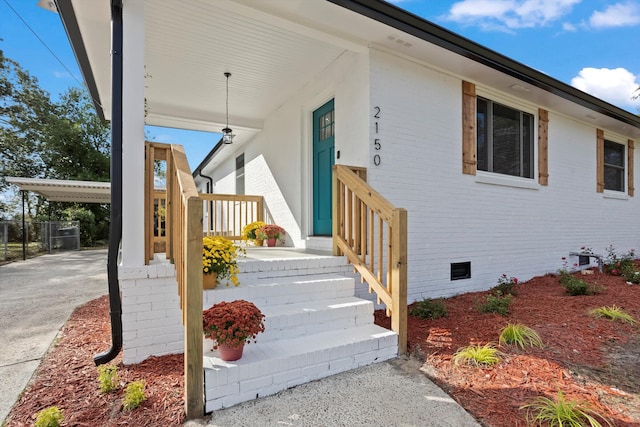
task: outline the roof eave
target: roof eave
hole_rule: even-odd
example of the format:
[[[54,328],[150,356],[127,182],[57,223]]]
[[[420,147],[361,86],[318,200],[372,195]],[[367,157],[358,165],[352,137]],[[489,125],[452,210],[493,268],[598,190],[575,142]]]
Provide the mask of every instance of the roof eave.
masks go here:
[[[76,59],[97,113],[101,120],[105,120],[105,115],[103,109],[94,75],[81,34],[73,5],[71,0],[55,0],[59,15],[66,32]]]
[[[512,59],[441,27],[396,6],[380,0],[326,0],[333,3],[441,47],[506,74],[565,99],[619,121],[640,129],[640,117],[560,81]]]

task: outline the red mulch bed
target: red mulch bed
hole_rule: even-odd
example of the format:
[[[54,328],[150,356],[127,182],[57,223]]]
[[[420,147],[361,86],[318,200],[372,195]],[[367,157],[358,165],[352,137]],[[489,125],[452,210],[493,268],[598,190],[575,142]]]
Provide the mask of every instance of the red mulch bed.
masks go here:
[[[568,398],[587,401],[599,412],[607,416],[619,427],[640,425],[640,339],[638,326],[589,317],[588,311],[596,307],[617,305],[640,321],[640,285],[627,285],[622,277],[596,273],[592,275],[580,275],[585,281],[599,283],[603,288],[600,294],[589,296],[569,296],[555,275],[536,277],[515,287],[517,295],[512,299],[509,314],[505,317],[493,313],[481,314],[476,307],[476,302],[484,302],[488,292],[469,293],[444,300],[449,317],[433,320],[423,320],[409,315],[408,347],[414,354],[419,353],[426,359],[422,370],[427,374],[484,425],[494,427],[526,426],[526,413],[518,408],[537,396],[556,397],[558,390],[562,390]],[[488,368],[476,368],[468,366],[454,366],[452,356],[459,348],[472,344],[497,343],[500,331],[506,323],[522,323],[536,330],[545,342],[545,348],[520,350],[507,346],[499,349],[505,354],[500,363]],[[381,312],[376,312],[380,324],[388,323]]]
[[[76,309],[62,330],[59,338],[42,361],[31,382],[6,419],[6,426],[33,426],[33,415],[43,409],[54,405],[63,410],[65,426],[179,426],[184,417],[183,402],[183,355],[152,357],[139,364],[124,366],[120,355],[110,363],[117,365],[120,379],[120,388],[112,393],[100,394],[97,369],[93,361],[94,355],[110,348],[109,301],[106,296],[94,300]],[[132,411],[123,411],[122,400],[126,383],[144,379],[147,398],[140,407]]]
[[[514,427],[526,425],[524,412],[518,408],[536,396],[554,397],[560,389],[570,398],[588,401],[597,409],[611,418],[617,427],[640,426],[640,337],[638,327],[590,317],[587,312],[592,308],[614,304],[622,307],[636,318],[640,318],[640,285],[627,285],[622,278],[596,273],[582,278],[606,287],[599,295],[575,297],[568,296],[555,275],[541,276],[516,286],[517,295],[513,299],[508,317],[478,313],[475,302],[484,299],[486,292],[464,294],[445,300],[449,317],[435,320],[423,320],[409,316],[409,349],[414,354],[422,354],[426,361],[422,369],[483,424],[492,427]],[[43,360],[33,380],[7,418],[7,426],[31,426],[35,412],[55,404],[65,412],[65,426],[114,426],[125,425],[170,426],[180,425],[184,416],[182,397],[183,383],[182,355],[153,357],[138,365],[123,366],[119,357],[111,363],[118,363],[122,386],[118,391],[104,395],[98,391],[97,372],[92,359],[93,355],[110,347],[110,333],[107,298],[103,296],[77,309],[63,329],[59,340]],[[508,347],[500,349],[506,354],[499,364],[490,368],[454,366],[451,359],[456,350],[471,343],[497,342],[500,329],[508,323],[521,322],[537,330],[547,345],[544,349],[519,350]],[[147,400],[136,411],[122,411],[121,402],[125,383],[140,379],[146,380]],[[388,327],[390,321],[378,310],[375,321]]]

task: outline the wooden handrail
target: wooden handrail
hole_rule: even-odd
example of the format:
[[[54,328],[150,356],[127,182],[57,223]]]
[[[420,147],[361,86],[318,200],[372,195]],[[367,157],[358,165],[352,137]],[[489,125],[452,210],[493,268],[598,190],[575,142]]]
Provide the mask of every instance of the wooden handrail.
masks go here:
[[[396,208],[366,182],[366,176],[362,169],[341,165],[333,165],[333,198],[332,202],[333,250],[334,255],[344,254],[369,287],[369,292],[375,292],[379,301],[386,305],[387,315],[391,315],[391,327],[398,335],[398,347],[400,355],[407,351],[407,210],[400,208]]]
[[[154,162],[160,158],[166,161],[166,245],[167,257],[175,266],[182,312],[185,338],[184,351],[185,406],[186,418],[200,418],[204,413],[204,389],[202,323],[203,293],[202,276],[202,236],[203,218],[202,201],[199,196],[182,146],[151,143],[146,143],[145,206],[145,233],[146,239],[145,250],[148,258],[153,256],[153,196]]]

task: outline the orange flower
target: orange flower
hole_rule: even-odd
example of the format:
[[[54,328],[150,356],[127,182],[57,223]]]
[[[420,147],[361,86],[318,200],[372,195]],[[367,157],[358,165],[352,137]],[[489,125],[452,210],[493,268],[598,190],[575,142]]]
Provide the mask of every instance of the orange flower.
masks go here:
[[[214,350],[221,344],[225,344],[236,348],[244,342],[249,342],[256,339],[257,334],[265,330],[263,321],[265,317],[257,307],[253,303],[243,300],[237,300],[230,302],[222,302],[215,304],[210,308],[203,311],[203,329],[205,337],[214,339]]]

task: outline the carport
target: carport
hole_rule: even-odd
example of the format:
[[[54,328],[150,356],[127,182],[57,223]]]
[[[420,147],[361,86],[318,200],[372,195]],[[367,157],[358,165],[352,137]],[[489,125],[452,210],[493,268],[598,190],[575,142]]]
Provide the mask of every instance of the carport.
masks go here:
[[[97,203],[106,204],[111,203],[111,186],[110,182],[102,182],[71,180],[43,179],[39,178],[5,177],[7,182],[18,186],[22,194],[22,224],[23,230],[26,229],[25,218],[25,200],[27,191],[35,192],[50,201],[65,202],[90,203]],[[26,234],[23,232],[23,260],[26,260]]]

